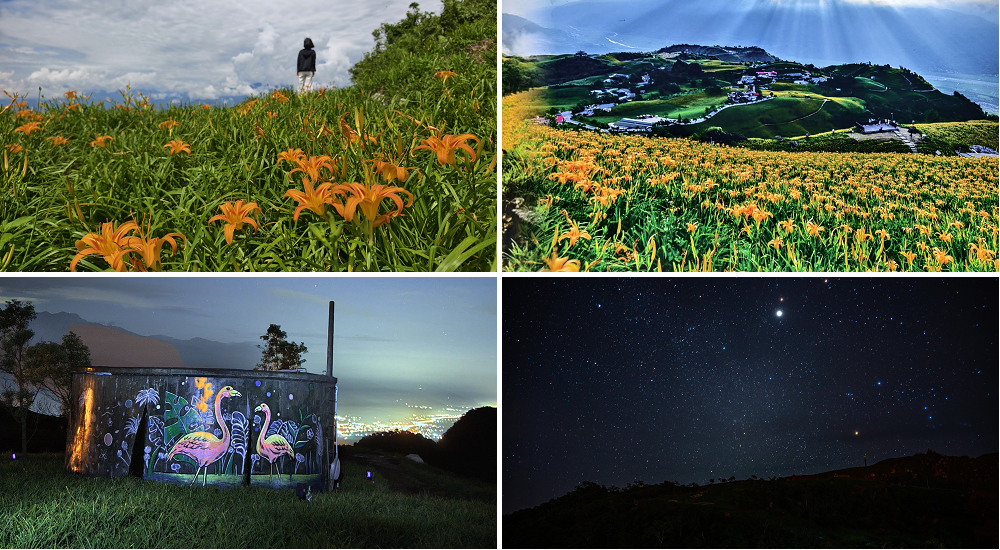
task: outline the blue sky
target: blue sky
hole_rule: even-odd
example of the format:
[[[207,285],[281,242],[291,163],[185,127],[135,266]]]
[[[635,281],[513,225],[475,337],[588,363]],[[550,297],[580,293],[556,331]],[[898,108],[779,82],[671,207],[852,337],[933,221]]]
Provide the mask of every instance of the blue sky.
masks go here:
[[[202,338],[223,342],[258,342],[271,323],[279,324],[291,341],[304,342],[308,348],[304,367],[311,373],[325,373],[327,337],[328,300],[335,300],[335,333],[334,374],[340,380],[342,405],[359,416],[384,418],[389,410],[397,410],[396,398],[418,395],[429,406],[439,407],[452,402],[470,407],[496,404],[497,370],[497,279],[493,277],[340,277],[318,276],[294,277],[204,277],[187,275],[182,277],[28,277],[16,276],[0,278],[0,304],[12,299],[31,301],[37,311],[76,313],[88,321],[111,325],[145,336],[164,335],[180,339]]]
[[[178,97],[210,103],[218,99],[252,93],[254,83],[276,86],[291,86],[295,81],[296,58],[306,36],[313,40],[317,54],[317,70],[314,86],[349,86],[349,68],[375,46],[372,32],[383,23],[394,23],[404,18],[411,0],[379,0],[371,2],[344,0],[296,0],[285,2],[254,0],[214,0],[208,3],[189,0],[163,0],[156,2],[129,0],[0,0],[0,89],[36,96],[41,85],[43,95],[53,98],[72,88],[86,95],[93,90],[115,91],[127,87],[154,92],[153,99],[162,102]],[[421,11],[441,12],[440,0],[421,1]],[[94,96],[92,101],[106,98]]]

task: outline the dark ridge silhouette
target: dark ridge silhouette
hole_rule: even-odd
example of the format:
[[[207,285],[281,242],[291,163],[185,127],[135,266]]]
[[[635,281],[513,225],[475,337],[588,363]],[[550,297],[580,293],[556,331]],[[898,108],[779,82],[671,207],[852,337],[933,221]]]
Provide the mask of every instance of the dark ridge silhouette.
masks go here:
[[[485,481],[496,482],[497,426],[497,407],[482,407],[471,410],[464,415],[448,430],[444,433],[439,443],[441,466],[463,476],[471,477]]]
[[[689,487],[672,482],[650,485],[637,482],[620,489],[584,481],[568,494],[535,507],[503,516],[504,548],[589,548],[704,547],[713,548],[778,547],[998,547],[997,452],[975,458],[946,456],[930,451],[913,456],[887,459],[870,466],[783,478],[755,479]]]
[[[496,483],[496,465],[497,409],[493,407],[483,407],[471,410],[461,417],[442,437],[437,443],[418,434],[406,431],[394,431],[380,432],[366,436],[354,444],[354,448],[375,450],[406,455],[416,453],[427,463],[465,477],[470,477],[489,482]]]
[[[437,445],[433,440],[427,438],[420,434],[407,431],[397,430],[395,431],[379,432],[365,436],[352,445],[358,449],[368,449],[400,454],[404,455],[417,454],[426,462],[435,463],[439,453]]]

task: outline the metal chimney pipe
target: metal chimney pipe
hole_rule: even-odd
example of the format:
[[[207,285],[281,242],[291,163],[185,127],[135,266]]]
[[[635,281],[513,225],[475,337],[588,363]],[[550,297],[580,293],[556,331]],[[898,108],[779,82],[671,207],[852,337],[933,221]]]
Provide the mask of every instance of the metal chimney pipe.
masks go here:
[[[327,376],[332,377],[333,375],[333,357],[334,335],[334,315],[335,305],[334,301],[329,301],[328,337],[326,372]]]

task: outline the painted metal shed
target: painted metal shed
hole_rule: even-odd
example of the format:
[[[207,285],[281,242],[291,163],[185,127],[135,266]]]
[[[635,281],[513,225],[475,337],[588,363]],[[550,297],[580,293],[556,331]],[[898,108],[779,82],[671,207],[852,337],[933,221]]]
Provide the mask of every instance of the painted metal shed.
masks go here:
[[[255,484],[280,488],[306,483],[314,492],[327,489],[336,443],[336,377],[297,372],[186,368],[114,368],[92,367],[73,372],[72,393],[78,399],[69,428],[65,466],[68,471],[101,477],[135,476],[158,481],[223,486]]]

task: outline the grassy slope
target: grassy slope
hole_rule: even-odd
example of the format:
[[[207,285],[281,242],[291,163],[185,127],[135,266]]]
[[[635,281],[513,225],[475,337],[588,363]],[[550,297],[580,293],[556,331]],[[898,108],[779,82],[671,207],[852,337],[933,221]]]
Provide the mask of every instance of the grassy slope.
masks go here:
[[[938,149],[945,155],[953,155],[956,148],[966,148],[971,145],[983,145],[999,151],[998,138],[1000,134],[1000,126],[997,122],[985,121],[971,121],[967,122],[938,123],[930,124],[916,124],[917,129],[927,137],[918,144],[918,152],[933,154]]]
[[[713,126],[722,127],[725,131],[744,135],[748,137],[770,138],[776,135],[788,136],[820,133],[835,128],[850,125],[850,121],[857,113],[852,109],[853,105],[828,100],[824,106],[822,99],[813,98],[809,99],[784,97],[780,97],[757,104],[732,107],[724,110],[707,121],[694,126],[695,131]]]
[[[413,12],[402,23],[389,26],[395,33],[352,69],[355,86],[344,90],[326,90],[300,97],[284,89],[284,99],[264,94],[235,107],[203,109],[194,104],[159,110],[142,107],[138,98],[124,94],[118,108],[82,104],[75,108],[54,100],[38,112],[13,107],[0,115],[0,145],[19,145],[22,152],[6,151],[0,184],[0,271],[66,271],[77,251],[76,242],[106,222],[140,221],[147,236],[161,237],[173,233],[180,250],[173,256],[162,254],[163,269],[171,271],[488,270],[495,266],[496,36],[495,1],[448,1],[441,16]],[[367,223],[361,214],[350,223],[327,207],[325,217],[307,209],[294,221],[295,201],[284,194],[291,188],[302,189],[301,174],[288,174],[295,165],[277,160],[278,152],[296,148],[308,156],[328,155],[336,160],[335,174],[322,174],[337,183],[377,180],[370,168],[380,159],[410,168],[403,181],[390,181],[413,194],[414,203],[368,238]],[[433,152],[414,148],[435,134],[473,134],[478,141],[466,140],[477,154],[475,163],[441,164]],[[259,227],[242,226],[231,245],[223,239],[222,222],[209,222],[223,202],[255,202],[261,209],[252,215]],[[175,138],[190,144],[190,153],[168,154],[162,146]],[[82,259],[79,271],[108,270],[101,256]],[[34,116],[42,126],[29,134],[15,130]],[[90,145],[96,134],[113,137],[104,149]],[[444,81],[434,73],[447,70],[457,74]],[[47,140],[58,135],[70,140],[62,146]],[[346,128],[369,137],[353,140]],[[384,201],[379,214],[389,212],[392,201]],[[180,124],[172,130],[160,125],[171,120]]]
[[[63,474],[62,455],[52,454],[0,461],[0,547],[86,547],[109,548],[140,547],[219,548],[444,547],[493,547],[496,543],[496,502],[407,495],[391,492],[382,479],[367,483],[363,468],[350,462],[343,462],[344,480],[339,491],[315,495],[311,504],[296,499],[292,490],[245,488],[222,490],[142,481],[131,478],[105,479]]]

